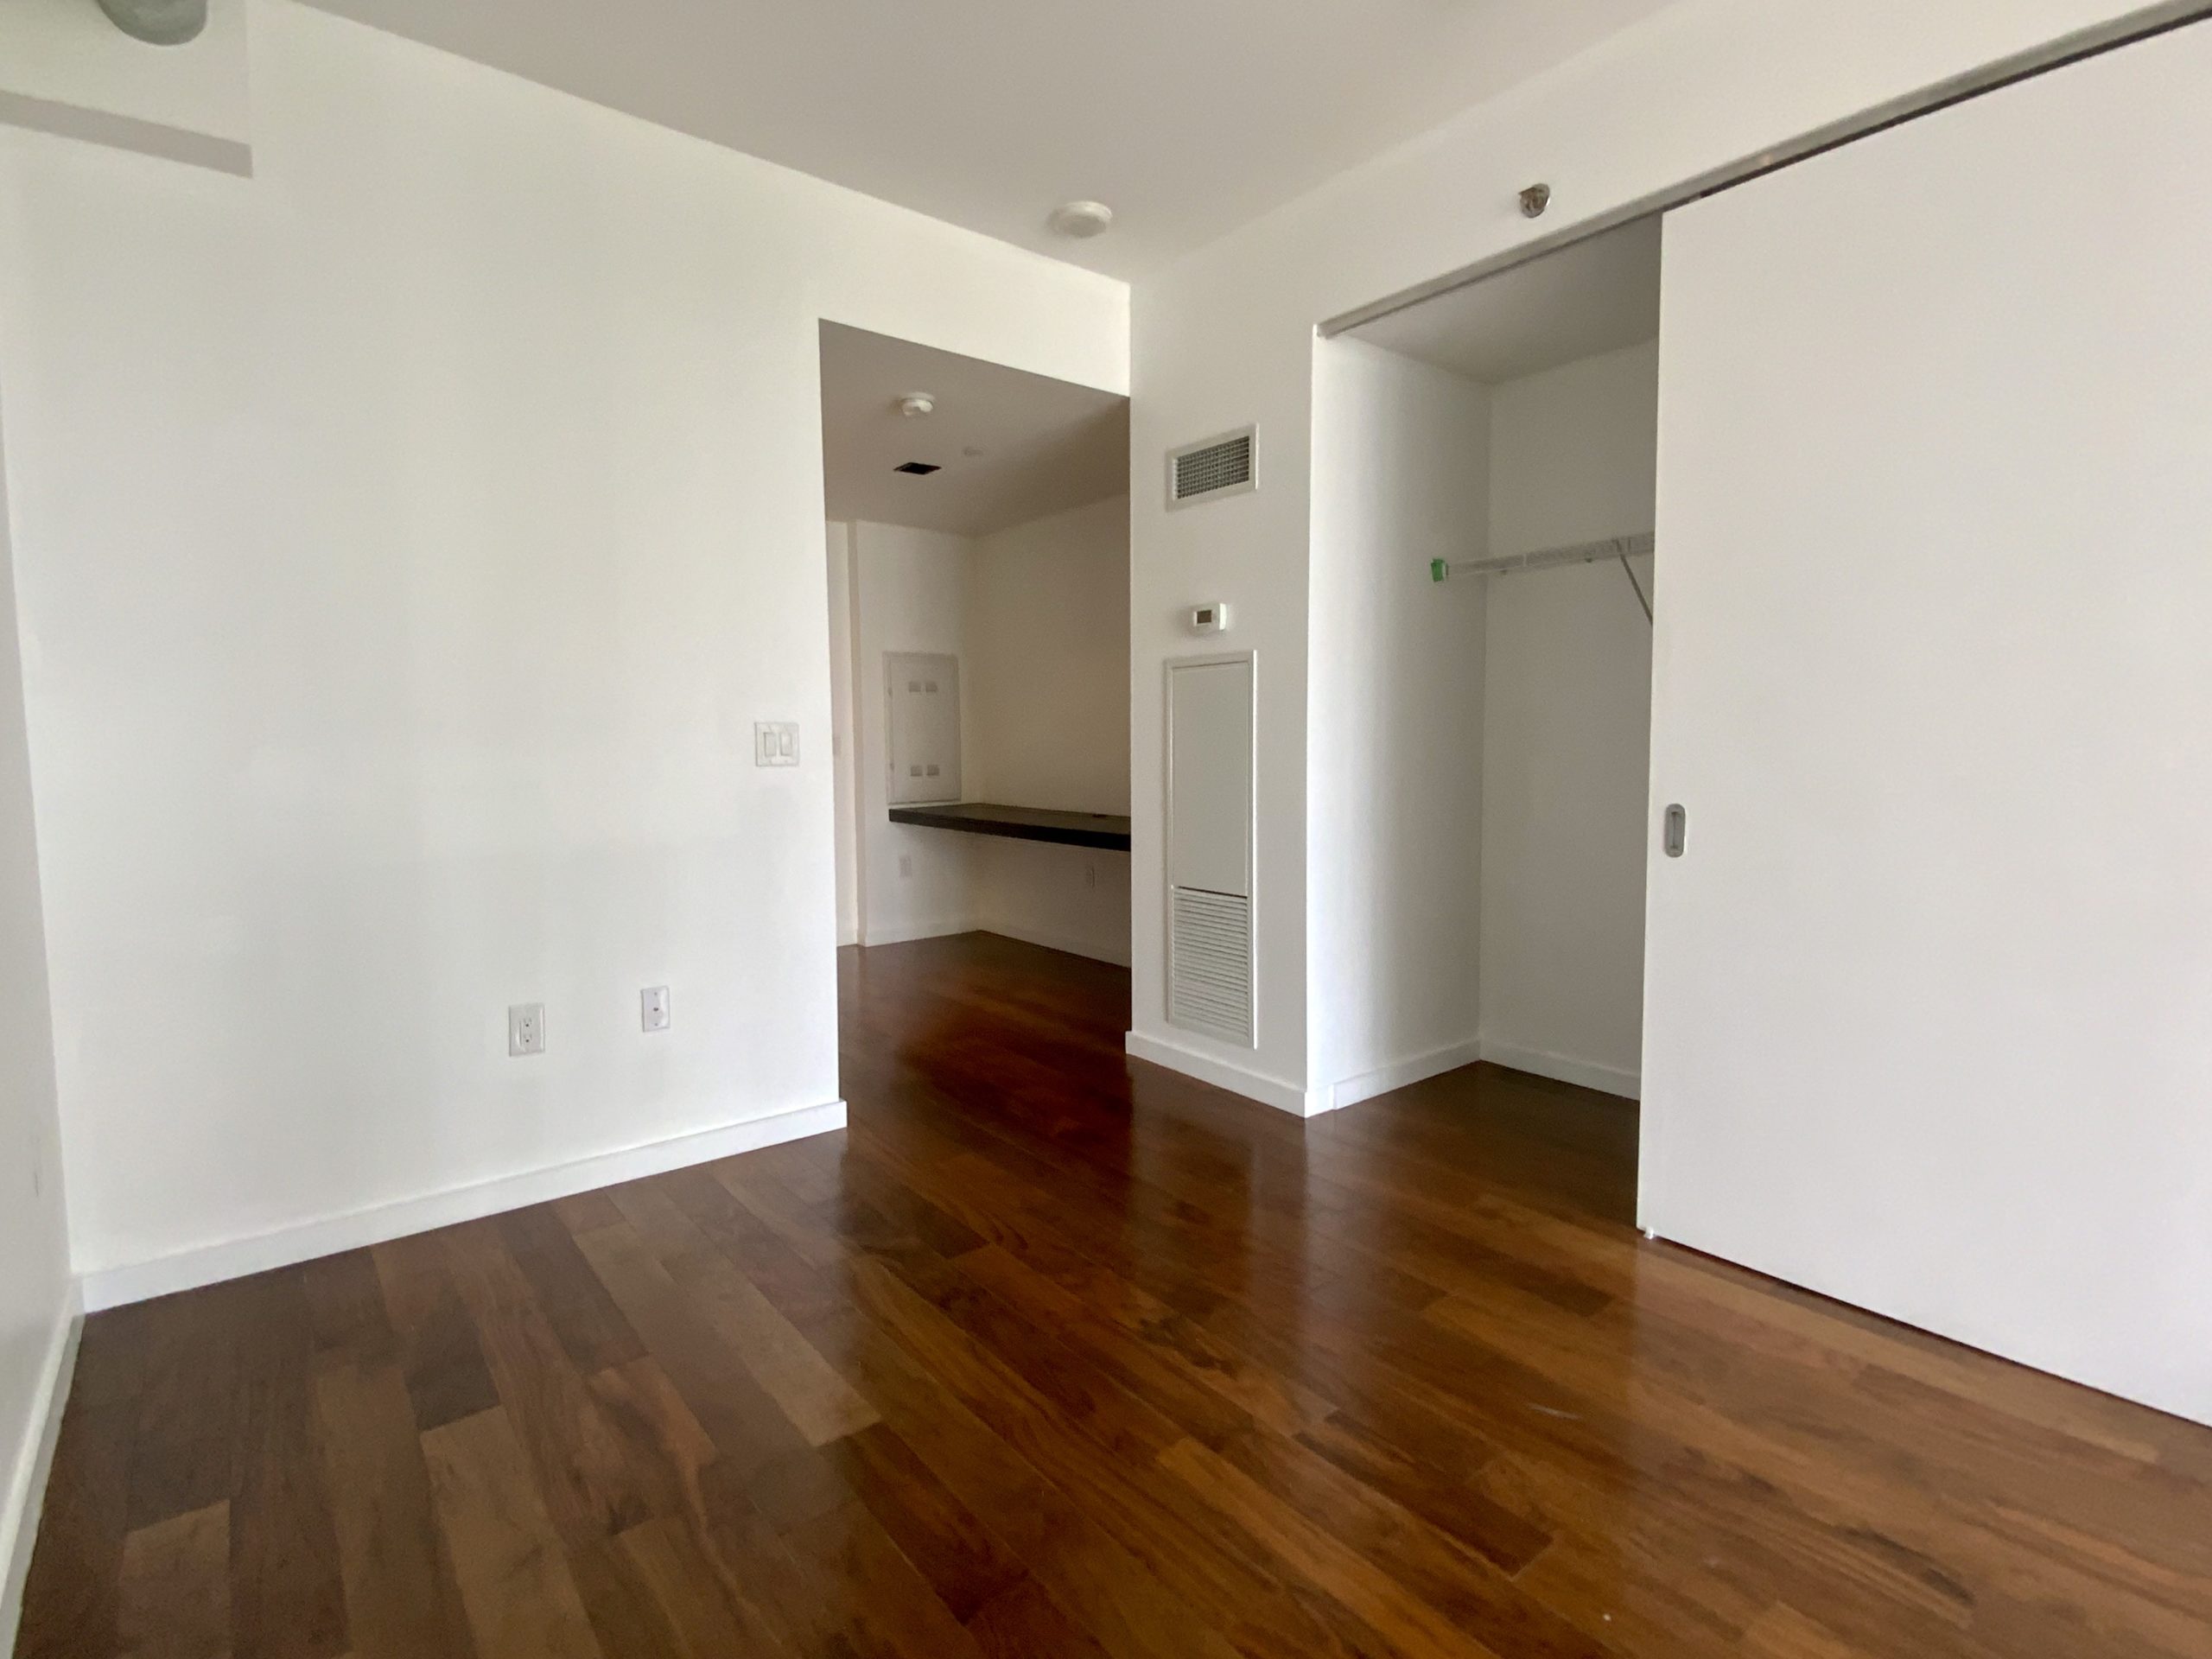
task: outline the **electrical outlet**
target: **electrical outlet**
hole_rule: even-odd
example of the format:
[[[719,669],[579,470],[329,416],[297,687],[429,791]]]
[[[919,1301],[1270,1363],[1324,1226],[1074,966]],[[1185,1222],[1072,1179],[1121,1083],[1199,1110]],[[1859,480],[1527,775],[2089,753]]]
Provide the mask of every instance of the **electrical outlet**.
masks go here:
[[[901,854],[899,861],[899,874],[902,879],[911,878],[912,874],[912,860],[911,855]]]
[[[544,1012],[542,1002],[511,1006],[508,1014],[510,1055],[515,1057],[541,1054],[545,1052]]]
[[[645,988],[640,994],[641,1028],[648,1033],[667,1030],[671,1023],[669,987],[662,986]]]

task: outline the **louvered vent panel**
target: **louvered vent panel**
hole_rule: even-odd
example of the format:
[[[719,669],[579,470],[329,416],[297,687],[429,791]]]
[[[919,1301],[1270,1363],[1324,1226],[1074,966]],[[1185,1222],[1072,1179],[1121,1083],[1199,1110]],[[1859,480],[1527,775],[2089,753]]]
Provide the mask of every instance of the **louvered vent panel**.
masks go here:
[[[1200,499],[1249,490],[1255,483],[1254,430],[1249,429],[1171,451],[1170,504],[1185,505]]]
[[[1169,976],[1169,1019],[1173,1025],[1247,1046],[1252,1043],[1251,954],[1249,900],[1245,897],[1178,887],[1172,889]]]

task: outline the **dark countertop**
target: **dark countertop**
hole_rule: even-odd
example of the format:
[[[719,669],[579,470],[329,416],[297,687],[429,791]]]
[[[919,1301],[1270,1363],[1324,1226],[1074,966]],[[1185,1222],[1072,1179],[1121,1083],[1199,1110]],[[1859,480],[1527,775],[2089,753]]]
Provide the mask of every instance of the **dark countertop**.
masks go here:
[[[1130,821],[1128,817],[1053,810],[988,803],[961,803],[943,804],[892,806],[887,812],[891,823],[1126,852],[1131,848]]]

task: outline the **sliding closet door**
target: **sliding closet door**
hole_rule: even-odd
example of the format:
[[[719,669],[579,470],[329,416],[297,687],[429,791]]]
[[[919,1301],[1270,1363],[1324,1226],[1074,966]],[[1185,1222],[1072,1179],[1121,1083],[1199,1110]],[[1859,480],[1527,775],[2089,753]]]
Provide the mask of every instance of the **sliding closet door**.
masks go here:
[[[2052,1371],[2212,1421],[2212,25],[2127,47],[1906,124],[1672,213],[1665,228],[1643,1224],[1663,1236]],[[1682,855],[1662,847],[1668,804],[1688,810]]]

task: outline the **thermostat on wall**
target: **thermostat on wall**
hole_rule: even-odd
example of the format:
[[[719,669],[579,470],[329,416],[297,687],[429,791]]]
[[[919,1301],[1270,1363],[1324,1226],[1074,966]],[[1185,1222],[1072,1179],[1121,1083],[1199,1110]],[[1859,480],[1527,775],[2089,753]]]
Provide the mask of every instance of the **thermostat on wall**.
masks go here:
[[[1188,613],[1188,627],[1192,633],[1203,635],[1224,632],[1229,625],[1229,607],[1224,603],[1217,601],[1193,607]]]

